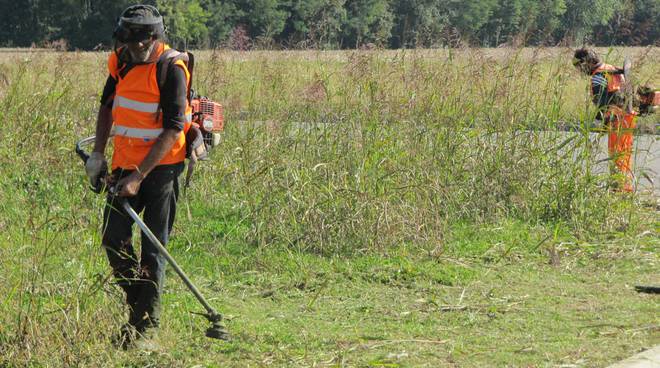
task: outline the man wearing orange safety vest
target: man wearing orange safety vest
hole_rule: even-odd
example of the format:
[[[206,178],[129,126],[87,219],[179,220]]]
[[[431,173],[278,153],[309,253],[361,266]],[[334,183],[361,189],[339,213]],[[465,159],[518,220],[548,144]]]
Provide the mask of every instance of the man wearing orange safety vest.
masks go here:
[[[169,69],[161,89],[157,77],[158,60],[169,47],[165,42],[163,20],[157,9],[148,5],[136,5],[128,8],[122,13],[113,35],[115,47],[108,60],[109,75],[106,82],[97,119],[95,147],[86,164],[86,171],[92,185],[106,168],[105,150],[113,125],[114,131],[111,182],[120,197],[126,197],[132,207],[139,213],[143,211],[143,220],[163,245],[167,244],[174,220],[179,189],[178,178],[183,170],[186,153],[185,130],[190,126],[191,110],[187,98],[190,76],[186,66],[182,61],[166,64]],[[140,259],[136,257],[132,244],[132,220],[115,201],[109,194],[104,212],[102,242],[117,282],[125,292],[130,316],[115,339],[115,343],[124,348],[150,335],[159,324],[161,295],[164,281],[166,260],[146,236],[142,233]]]
[[[633,192],[633,176],[631,164],[631,156],[633,144],[633,133],[636,123],[636,112],[625,110],[625,100],[622,89],[625,82],[624,70],[602,62],[595,52],[590,49],[582,48],[575,51],[573,61],[573,65],[582,72],[591,76],[591,88],[592,100],[598,109],[596,119],[602,121],[608,129],[608,150],[613,163],[611,172],[620,178],[614,182],[617,190],[627,192]]]

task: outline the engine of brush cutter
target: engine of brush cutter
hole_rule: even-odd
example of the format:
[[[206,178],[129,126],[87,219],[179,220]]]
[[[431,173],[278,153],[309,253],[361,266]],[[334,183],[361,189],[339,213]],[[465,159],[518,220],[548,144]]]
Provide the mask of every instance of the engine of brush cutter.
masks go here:
[[[208,157],[208,152],[214,147],[220,144],[220,133],[224,127],[223,106],[203,96],[194,96],[191,100],[192,116],[192,125],[186,135],[186,140],[187,158],[194,160],[206,160]]]
[[[660,90],[653,88],[649,86],[640,86],[637,90],[639,105],[640,114],[644,115],[648,114],[652,114],[660,110]]]
[[[196,97],[191,100],[192,114],[192,123],[200,129],[203,135],[204,143],[210,148],[217,146],[220,142],[220,133],[224,127],[223,109],[221,105],[203,96],[199,97]]]

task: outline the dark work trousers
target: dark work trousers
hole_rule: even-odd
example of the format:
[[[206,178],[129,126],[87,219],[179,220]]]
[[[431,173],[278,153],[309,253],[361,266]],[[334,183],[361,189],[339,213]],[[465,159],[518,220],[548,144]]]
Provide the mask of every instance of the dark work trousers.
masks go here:
[[[129,323],[140,331],[150,327],[157,327],[159,323],[160,301],[164,281],[166,260],[143,232],[141,238],[141,253],[138,261],[132,242],[132,229],[134,221],[114,198],[109,194],[104,212],[103,245],[105,249],[116,280],[126,293],[126,301],[130,308]],[[142,182],[137,195],[127,198],[132,208],[139,214],[143,212],[143,221],[161,243],[166,246],[175,219],[176,205],[179,192],[178,178],[184,167],[183,163],[168,165],[160,165],[153,169]],[[112,172],[115,182],[121,178],[130,175],[132,171],[117,169]]]

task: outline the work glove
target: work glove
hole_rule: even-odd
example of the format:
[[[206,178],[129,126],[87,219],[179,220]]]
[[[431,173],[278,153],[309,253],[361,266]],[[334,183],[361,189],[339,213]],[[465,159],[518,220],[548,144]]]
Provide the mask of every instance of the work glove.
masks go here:
[[[92,187],[96,187],[98,180],[100,175],[107,173],[107,162],[103,154],[99,152],[92,152],[90,156],[87,160],[85,164],[85,169],[91,185]]]

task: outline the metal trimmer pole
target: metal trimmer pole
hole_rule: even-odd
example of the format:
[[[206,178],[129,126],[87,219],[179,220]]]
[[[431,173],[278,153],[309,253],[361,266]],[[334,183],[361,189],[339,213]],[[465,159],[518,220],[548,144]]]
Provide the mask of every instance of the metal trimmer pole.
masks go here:
[[[189,289],[206,310],[208,312],[204,316],[212,323],[212,327],[207,330],[206,335],[213,338],[227,340],[229,336],[220,322],[222,318],[221,314],[214,310],[200,292],[190,280],[171,255],[142,220],[125,198],[115,197],[122,205],[124,209],[157,248],[166,259]]]

